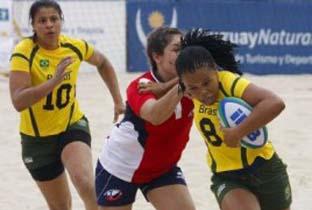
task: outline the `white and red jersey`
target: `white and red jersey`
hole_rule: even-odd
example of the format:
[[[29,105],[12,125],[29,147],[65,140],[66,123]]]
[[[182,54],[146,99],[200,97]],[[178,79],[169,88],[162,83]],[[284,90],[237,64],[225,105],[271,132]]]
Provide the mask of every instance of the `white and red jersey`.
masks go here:
[[[105,169],[113,175],[125,181],[135,183],[143,183],[148,182],[160,176],[168,171],[177,164],[186,145],[189,139],[189,133],[192,125],[193,115],[193,104],[191,100],[184,97],[177,106],[175,111],[170,118],[160,125],[155,126],[141,118],[139,113],[142,106],[148,99],[156,98],[154,94],[150,93],[140,94],[138,90],[138,82],[143,80],[158,81],[150,71],[130,83],[127,90],[127,106],[125,115],[122,121],[113,128],[110,136],[105,139],[103,148],[99,157],[100,162]]]

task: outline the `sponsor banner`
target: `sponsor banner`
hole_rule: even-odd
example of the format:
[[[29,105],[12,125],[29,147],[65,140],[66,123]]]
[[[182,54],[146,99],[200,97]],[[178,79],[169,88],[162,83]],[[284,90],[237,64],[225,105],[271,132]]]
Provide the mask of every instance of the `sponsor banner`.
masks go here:
[[[12,50],[13,44],[13,39],[11,38],[12,34],[12,5],[12,0],[1,0],[0,3],[0,71],[7,71],[9,66],[9,58]]]
[[[11,35],[12,31],[12,4],[13,4],[12,0],[1,0],[0,3],[0,36],[3,37],[7,37]]]
[[[62,33],[77,38],[83,39],[92,44],[100,51],[106,55],[117,71],[125,71],[126,67],[125,42],[126,29],[125,28],[126,23],[125,22],[125,1],[110,1],[88,0],[65,0],[63,1],[58,1],[64,14],[64,24],[62,28]],[[30,36],[33,34],[31,24],[30,26],[28,15],[30,6],[34,1],[24,0],[15,0],[13,6],[14,16],[16,20],[16,30],[23,36]],[[83,62],[81,70],[94,70],[95,68]]]
[[[241,64],[241,69],[245,72],[256,74],[287,74],[312,73],[312,25],[310,20],[312,19],[312,3],[301,1],[297,2],[291,1],[278,2],[264,1],[191,1],[187,0],[162,2],[162,1],[132,1],[127,2],[127,39],[128,47],[127,51],[128,71],[144,71],[149,69],[148,61],[145,53],[146,37],[150,31],[158,26],[165,25],[175,26],[183,30],[199,27],[207,28],[216,33],[220,33],[224,35],[224,39],[229,40],[239,45],[236,55]]]

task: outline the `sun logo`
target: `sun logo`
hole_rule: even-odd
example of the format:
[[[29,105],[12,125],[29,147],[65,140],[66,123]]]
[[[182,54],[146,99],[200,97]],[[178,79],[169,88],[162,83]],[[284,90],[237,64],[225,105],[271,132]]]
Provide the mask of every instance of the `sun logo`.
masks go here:
[[[150,27],[154,29],[164,25],[165,20],[163,15],[158,11],[153,11],[155,12],[152,12],[149,16],[148,20]]]
[[[141,20],[141,9],[138,9],[136,15],[135,24],[138,37],[143,46],[146,47],[146,40],[147,38],[142,25]],[[151,13],[148,18],[149,26],[154,29],[160,26],[163,26],[165,21],[163,14],[158,11],[155,11]],[[171,27],[177,27],[178,19],[176,8],[173,8],[171,21],[170,26]]]

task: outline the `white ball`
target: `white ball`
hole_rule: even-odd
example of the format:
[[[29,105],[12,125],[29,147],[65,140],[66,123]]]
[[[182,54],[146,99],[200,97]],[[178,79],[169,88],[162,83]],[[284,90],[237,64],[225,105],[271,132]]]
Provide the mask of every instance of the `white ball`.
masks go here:
[[[241,123],[250,114],[252,110],[252,107],[244,101],[242,99],[233,97],[226,97],[221,101],[219,102],[218,111],[218,116],[221,123],[223,127],[234,127]],[[264,127],[258,129],[251,133],[246,136],[243,137],[241,141],[241,145],[246,148],[253,148],[253,149],[262,147],[263,146],[267,143],[268,139],[267,129],[265,125]]]

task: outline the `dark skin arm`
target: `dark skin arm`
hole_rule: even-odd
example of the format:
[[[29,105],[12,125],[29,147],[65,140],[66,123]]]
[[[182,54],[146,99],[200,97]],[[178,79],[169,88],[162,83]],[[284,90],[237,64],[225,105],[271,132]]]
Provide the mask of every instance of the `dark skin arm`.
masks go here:
[[[255,130],[264,126],[270,122],[275,118],[282,112],[285,107],[285,105],[282,99],[272,92],[268,90],[251,83],[246,89],[243,94],[242,99],[252,106],[253,110],[249,116],[240,124],[236,127],[232,128],[222,128],[224,135],[224,141],[227,146],[232,147],[238,147],[242,138]]]
[[[48,95],[56,86],[62,82],[67,73],[65,68],[72,63],[72,59],[70,57],[66,57],[58,64],[55,75],[52,78],[41,84],[36,86],[32,86],[30,73],[25,72],[16,70],[11,71],[9,79],[10,93],[12,102],[15,109],[19,112],[29,107]]]

